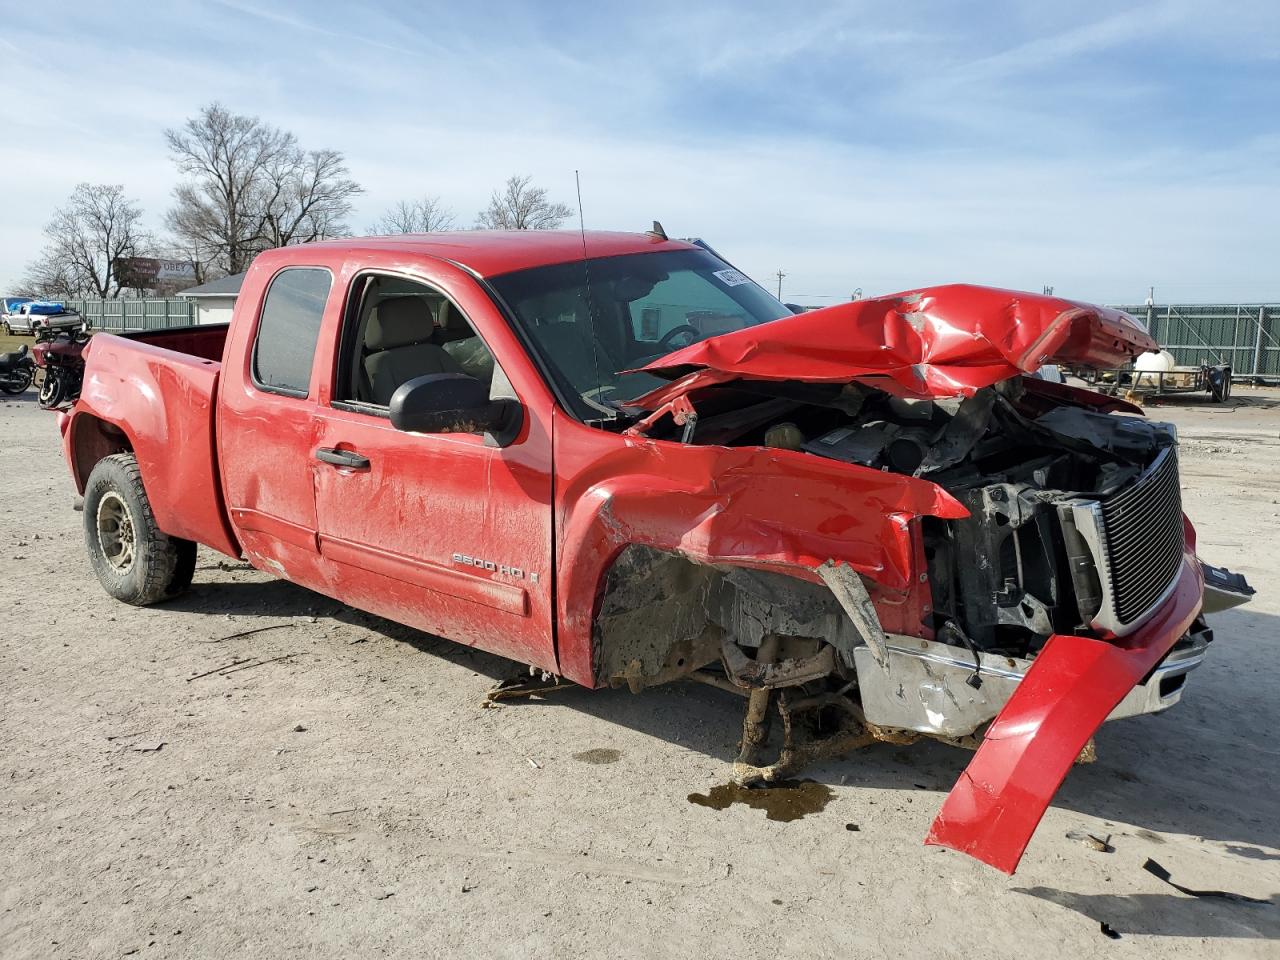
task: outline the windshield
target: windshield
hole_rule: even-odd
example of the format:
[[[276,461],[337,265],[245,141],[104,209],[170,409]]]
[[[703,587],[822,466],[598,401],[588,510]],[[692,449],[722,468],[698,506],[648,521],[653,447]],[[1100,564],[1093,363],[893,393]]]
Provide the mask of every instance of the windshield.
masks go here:
[[[509,305],[553,377],[584,420],[610,414],[627,401],[666,382],[645,373],[625,373],[693,342],[791,315],[785,307],[755,283],[708,252],[691,250],[603,258],[531,269],[492,278],[490,282]]]

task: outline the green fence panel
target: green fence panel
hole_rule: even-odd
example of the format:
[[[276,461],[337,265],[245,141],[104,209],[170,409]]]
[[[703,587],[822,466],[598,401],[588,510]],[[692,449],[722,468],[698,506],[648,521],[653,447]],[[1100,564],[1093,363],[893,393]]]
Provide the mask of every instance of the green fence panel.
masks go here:
[[[1280,304],[1189,304],[1123,305],[1116,307],[1144,321],[1153,337],[1172,354],[1179,365],[1230,363],[1234,376],[1280,378]]]
[[[171,327],[188,326],[196,323],[196,310],[194,301],[178,298],[159,298],[155,299],[88,299],[64,301],[67,307],[76,311],[84,317],[93,331],[124,332],[167,329]]]

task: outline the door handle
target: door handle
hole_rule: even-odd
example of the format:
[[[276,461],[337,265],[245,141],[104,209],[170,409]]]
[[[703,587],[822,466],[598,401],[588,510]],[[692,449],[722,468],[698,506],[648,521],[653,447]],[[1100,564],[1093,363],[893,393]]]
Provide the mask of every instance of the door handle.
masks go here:
[[[367,470],[371,466],[368,458],[354,451],[340,450],[333,448],[318,448],[315,453],[315,458],[320,461],[347,468],[359,470]]]

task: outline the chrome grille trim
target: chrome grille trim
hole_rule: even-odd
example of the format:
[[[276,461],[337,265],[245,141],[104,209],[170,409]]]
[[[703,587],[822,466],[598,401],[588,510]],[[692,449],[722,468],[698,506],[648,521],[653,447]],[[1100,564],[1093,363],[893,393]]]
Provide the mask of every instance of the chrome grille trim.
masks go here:
[[[1146,473],[1126,489],[1100,502],[1100,512],[1105,531],[1107,574],[1116,622],[1126,626],[1138,623],[1167,591],[1177,574],[1182,557],[1184,538],[1176,448],[1170,447],[1161,452]]]
[[[1118,493],[1100,500],[1077,499],[1061,504],[1095,560],[1102,595],[1099,609],[1089,626],[1121,636],[1138,629],[1173,591],[1182,560],[1184,539],[1176,447],[1166,447],[1140,477]]]

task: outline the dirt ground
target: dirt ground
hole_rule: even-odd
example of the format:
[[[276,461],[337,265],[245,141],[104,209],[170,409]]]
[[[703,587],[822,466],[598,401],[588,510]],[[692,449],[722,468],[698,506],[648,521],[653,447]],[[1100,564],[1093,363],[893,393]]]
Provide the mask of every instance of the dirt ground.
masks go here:
[[[783,823],[740,805],[719,811],[689,803],[688,795],[725,782],[739,730],[741,702],[716,689],[683,684],[644,693],[570,691],[496,710],[479,706],[492,682],[519,672],[514,664],[382,621],[203,550],[191,593],[168,605],[138,610],[109,600],[91,575],[52,416],[37,409],[33,395],[0,404],[0,930],[0,957],[631,957],[1280,957],[1280,665],[1280,571],[1280,395],[1239,387],[1232,408],[1169,403],[1152,414],[1180,424],[1185,507],[1198,526],[1203,557],[1245,573],[1259,592],[1253,605],[1215,618],[1216,640],[1179,706],[1164,715],[1112,723],[1098,734],[1098,762],[1073,770],[1012,879],[957,853],[921,844],[932,817],[970,755],[941,745],[880,746],[809,772],[834,793],[824,810]],[[1265,904],[1186,896],[1141,869],[1153,857],[1183,886],[1244,894]],[[1081,830],[1109,840],[1114,852],[1095,851],[1067,834]]]

